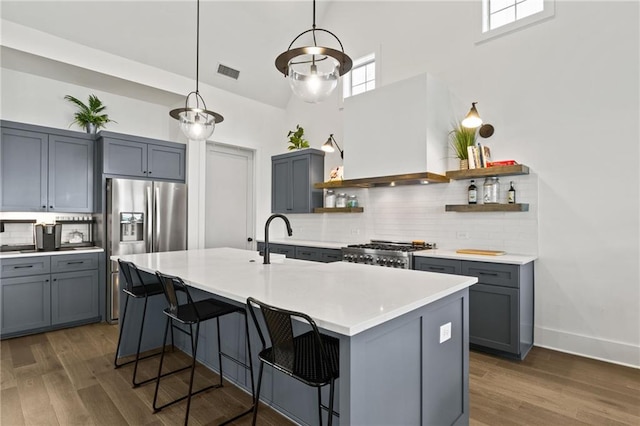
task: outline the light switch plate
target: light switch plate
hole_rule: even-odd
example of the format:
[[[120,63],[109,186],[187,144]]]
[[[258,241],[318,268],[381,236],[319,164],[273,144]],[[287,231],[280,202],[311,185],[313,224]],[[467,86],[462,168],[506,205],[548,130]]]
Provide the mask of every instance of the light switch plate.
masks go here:
[[[451,322],[449,322],[445,324],[440,326],[440,336],[439,343],[442,343],[450,339],[451,339]]]

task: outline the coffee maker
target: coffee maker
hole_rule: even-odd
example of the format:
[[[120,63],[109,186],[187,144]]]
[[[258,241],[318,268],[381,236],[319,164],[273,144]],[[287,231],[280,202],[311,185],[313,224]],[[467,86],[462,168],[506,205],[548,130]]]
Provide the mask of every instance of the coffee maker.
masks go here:
[[[51,251],[59,249],[61,245],[61,234],[62,226],[59,224],[36,224],[34,228],[35,236],[35,246],[38,251]]]

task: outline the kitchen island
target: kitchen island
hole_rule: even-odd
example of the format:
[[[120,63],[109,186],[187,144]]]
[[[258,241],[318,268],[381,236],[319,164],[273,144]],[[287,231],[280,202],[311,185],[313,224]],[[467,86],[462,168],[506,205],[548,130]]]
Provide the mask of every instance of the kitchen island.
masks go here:
[[[468,287],[477,282],[477,278],[369,266],[339,262],[326,264],[273,257],[267,266],[257,252],[224,248],[120,256],[125,260],[133,262],[143,271],[151,273],[157,271],[178,276],[195,289],[197,298],[216,297],[243,305],[249,296],[276,306],[308,313],[323,331],[340,338],[340,375],[336,403],[342,425],[395,425],[468,424]],[[317,417],[315,391],[282,374],[265,369],[262,399],[277,410],[301,424],[314,424]],[[158,297],[151,301],[148,316],[154,319],[145,322],[145,347],[150,349],[161,345],[164,318],[161,312],[167,302]],[[244,356],[243,319],[239,318],[222,322],[223,348],[240,356]],[[204,350],[197,356],[206,365],[217,371],[215,351],[215,327],[202,326],[201,335]],[[123,331],[125,341],[120,356],[134,352],[135,330],[131,320]],[[225,363],[224,369],[240,387],[250,388],[250,382],[243,371],[230,369]],[[254,358],[259,347],[257,335],[253,329],[251,336]]]

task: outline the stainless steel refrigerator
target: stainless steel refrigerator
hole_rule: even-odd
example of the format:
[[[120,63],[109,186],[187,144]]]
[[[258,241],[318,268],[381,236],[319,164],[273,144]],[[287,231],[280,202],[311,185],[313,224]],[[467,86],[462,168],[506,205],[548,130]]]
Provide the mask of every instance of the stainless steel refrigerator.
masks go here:
[[[112,323],[117,321],[119,316],[119,277],[118,262],[108,260],[113,255],[120,255],[183,250],[187,249],[187,189],[185,184],[124,179],[106,179],[106,245],[108,258],[107,269],[108,294],[107,319]]]

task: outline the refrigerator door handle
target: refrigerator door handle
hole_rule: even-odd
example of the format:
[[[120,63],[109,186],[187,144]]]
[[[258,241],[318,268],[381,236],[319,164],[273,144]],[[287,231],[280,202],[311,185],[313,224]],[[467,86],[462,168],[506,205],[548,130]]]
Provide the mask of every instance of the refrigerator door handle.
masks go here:
[[[154,227],[153,227],[155,234],[153,237],[153,252],[160,252],[160,222],[158,208],[157,204],[160,195],[159,190],[154,184],[153,210],[154,220]]]
[[[147,253],[152,252],[152,248],[153,230],[155,224],[153,223],[155,218],[152,215],[152,189],[150,186],[146,188],[145,198],[146,196],[145,205],[145,211],[146,218],[145,223],[146,227],[145,234],[145,249]]]

